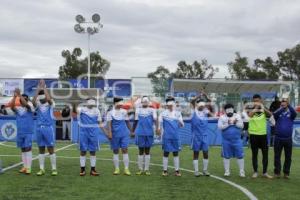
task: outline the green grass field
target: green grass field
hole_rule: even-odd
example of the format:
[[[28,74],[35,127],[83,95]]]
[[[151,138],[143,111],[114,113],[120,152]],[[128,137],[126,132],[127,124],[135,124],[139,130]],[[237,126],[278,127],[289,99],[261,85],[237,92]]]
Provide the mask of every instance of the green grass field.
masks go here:
[[[113,176],[112,153],[109,149],[108,145],[102,145],[102,149],[97,155],[97,169],[102,174],[98,177],[79,177],[79,154],[76,144],[63,150],[57,152],[57,159],[59,174],[57,177],[51,177],[49,171],[50,164],[48,158],[46,161],[46,175],[42,177],[38,177],[34,174],[38,169],[38,160],[33,161],[33,175],[29,175],[18,174],[19,166],[11,169],[0,175],[0,200],[14,200],[18,199],[27,200],[49,199],[56,200],[63,200],[70,199],[74,200],[111,199],[128,199],[132,200],[145,199],[153,200],[158,199],[185,199],[189,200],[196,199],[249,199],[245,194],[238,189],[224,182],[213,177],[194,177],[192,172],[182,170],[182,177],[177,177],[173,176],[173,169],[168,170],[171,172],[169,177],[161,177],[161,172],[162,154],[160,146],[155,146],[152,151],[151,163],[156,164],[151,167],[152,176],[136,176],[137,166],[135,162],[137,159],[137,147],[131,146],[129,150],[131,162],[130,168],[133,175],[129,177],[123,175],[117,176]],[[293,152],[293,159],[291,177],[289,180],[282,179],[267,180],[262,178],[255,179],[249,178],[252,174],[251,159],[251,154],[250,149],[245,148],[246,157],[245,162],[247,178],[242,179],[238,175],[237,165],[235,160],[231,160],[231,177],[226,179],[231,181],[247,189],[259,199],[265,200],[270,199],[283,199],[287,200],[300,198],[300,192],[299,188],[300,182],[300,149],[295,148]],[[15,147],[15,143],[8,143],[0,144],[0,157],[4,168],[20,162],[19,150]],[[210,150],[210,156],[209,171],[214,175],[223,178],[223,166],[219,147],[212,147]],[[180,156],[180,164],[182,168],[192,170],[192,153],[188,146],[184,146]],[[270,148],[269,171],[272,175],[273,167],[273,149]],[[57,149],[71,144],[63,142],[58,142]],[[35,145],[33,153],[36,157],[37,150]],[[173,160],[170,156],[169,165],[173,165]]]

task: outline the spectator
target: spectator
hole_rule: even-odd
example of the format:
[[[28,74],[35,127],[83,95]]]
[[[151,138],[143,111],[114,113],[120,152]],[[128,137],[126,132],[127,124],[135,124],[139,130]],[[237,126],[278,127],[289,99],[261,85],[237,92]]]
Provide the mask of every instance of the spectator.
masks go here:
[[[0,114],[1,115],[8,115],[8,114],[5,108],[5,105],[1,105]]]
[[[248,109],[248,105],[247,101],[244,101],[244,108],[241,114],[241,115],[243,122],[243,129],[241,137],[241,138],[243,141],[245,137],[245,141],[247,145],[248,144],[249,134],[248,135],[249,119],[249,115],[248,117],[249,112],[247,112]]]
[[[276,122],[275,126],[276,134],[274,140],[274,171],[275,177],[279,178],[280,177],[281,169],[281,155],[283,148],[285,155],[285,159],[283,168],[284,178],[289,178],[291,164],[292,150],[293,140],[292,142],[293,126],[293,122],[295,119],[297,115],[295,109],[290,106],[288,98],[283,98],[281,102],[281,108],[276,111],[273,115]]]
[[[68,136],[70,140],[71,136],[71,110],[69,106],[67,104],[63,109],[61,113],[62,117],[63,117],[62,121],[63,129],[63,134],[62,139],[65,140],[66,140],[66,134],[68,130]]]

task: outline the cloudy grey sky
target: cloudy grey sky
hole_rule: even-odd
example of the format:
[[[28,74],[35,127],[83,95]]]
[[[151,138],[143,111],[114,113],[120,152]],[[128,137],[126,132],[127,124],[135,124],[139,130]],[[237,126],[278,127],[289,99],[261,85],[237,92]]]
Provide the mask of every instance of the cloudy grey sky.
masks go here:
[[[220,72],[216,75],[223,78],[226,74],[226,63],[234,59],[234,52],[239,51],[250,59],[261,58],[268,56],[276,57],[276,52],[292,46],[299,42],[300,28],[300,1],[294,0],[253,0],[249,1],[235,0],[125,0],[32,0],[22,1],[0,0],[0,77],[56,77],[59,66],[64,63],[60,53],[64,49],[72,49],[76,47],[87,48],[87,36],[75,33],[73,29],[76,14],[82,14],[87,18],[96,12],[100,13],[104,27],[98,34],[91,37],[91,50],[98,51],[111,62],[111,68],[108,74],[108,78],[128,78],[132,76],[145,76],[148,72],[153,71],[159,64],[174,69],[180,59],[189,62],[205,58],[213,65],[220,67]]]

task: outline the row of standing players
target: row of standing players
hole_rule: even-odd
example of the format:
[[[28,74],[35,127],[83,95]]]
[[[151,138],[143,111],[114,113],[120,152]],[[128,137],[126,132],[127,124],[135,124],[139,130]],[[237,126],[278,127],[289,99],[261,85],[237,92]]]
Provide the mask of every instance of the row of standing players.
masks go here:
[[[181,149],[179,135],[179,130],[184,124],[181,113],[175,110],[175,101],[173,97],[166,98],[166,109],[157,117],[156,110],[149,107],[149,97],[142,97],[142,106],[136,110],[135,122],[131,128],[126,110],[122,109],[122,98],[114,98],[114,107],[107,115],[107,128],[105,128],[101,122],[101,116],[99,110],[95,107],[96,103],[94,99],[88,99],[85,106],[78,108],[80,129],[79,137],[80,159],[80,176],[86,175],[86,153],[90,152],[90,164],[91,166],[90,175],[97,176],[100,174],[96,171],[96,153],[99,149],[98,136],[100,127],[105,132],[110,141],[113,152],[114,175],[120,175],[119,158],[119,150],[121,149],[123,155],[124,169],[124,175],[130,175],[128,149],[130,135],[136,135],[136,144],[139,148],[138,163],[139,171],[135,174],[140,175],[150,175],[149,164],[150,166],[150,152],[153,142],[153,126],[156,125],[156,133],[162,135],[163,162],[163,176],[168,176],[168,161],[169,153],[173,154],[175,172],[175,176],[181,176],[179,165],[179,153]],[[12,102],[15,102],[15,98],[19,97],[21,101],[21,106],[12,105],[13,110],[16,111],[18,132],[17,139],[17,145],[22,151],[22,160],[25,166],[19,171],[27,174],[31,174],[32,151],[31,153],[33,123],[32,114],[34,110],[37,112],[37,143],[39,147],[39,161],[40,169],[36,174],[40,176],[45,174],[44,162],[45,160],[45,148],[49,151],[52,170],[51,175],[57,175],[56,162],[56,157],[54,149],[55,141],[52,113],[54,104],[49,95],[42,80],[38,86],[37,92],[31,104],[27,95],[21,95],[18,89],[15,90],[15,94]],[[233,105],[227,103],[224,108],[225,114],[220,117],[218,123],[218,128],[222,130],[222,155],[224,163],[225,176],[230,176],[230,158],[237,158],[239,169],[239,175],[245,178],[243,145],[240,137],[243,126],[243,122],[239,114],[235,113]],[[191,148],[193,151],[193,164],[196,176],[204,175],[209,177],[208,166],[208,156],[209,144],[207,132],[208,118],[211,114],[205,106],[205,101],[200,98],[195,98],[194,107],[191,117],[191,127],[192,141]],[[268,111],[261,106],[261,98],[257,96],[253,99],[260,108],[255,106],[249,114],[250,120],[249,130],[252,153],[252,162],[254,171],[253,178],[257,178],[257,157],[258,149],[261,148],[263,153],[263,177],[272,178],[267,172],[267,153],[266,126],[266,114]],[[203,168],[202,173],[199,172],[198,161],[200,151],[203,151]],[[290,163],[284,168],[284,174],[288,176],[289,172]],[[276,175],[280,174],[280,165],[275,171]],[[287,112],[293,111],[289,105]],[[285,112],[281,111],[277,118]]]

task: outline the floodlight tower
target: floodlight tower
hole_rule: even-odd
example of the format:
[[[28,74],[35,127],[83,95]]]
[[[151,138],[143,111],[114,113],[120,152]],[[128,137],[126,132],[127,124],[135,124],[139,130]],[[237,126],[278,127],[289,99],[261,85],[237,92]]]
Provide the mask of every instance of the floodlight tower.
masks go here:
[[[99,32],[100,28],[103,28],[103,26],[100,22],[100,15],[96,13],[97,14],[92,15],[92,21],[86,21],[84,17],[81,15],[77,15],[75,18],[77,22],[74,27],[75,32],[80,33],[87,33],[88,37],[88,88],[90,88],[90,78],[91,74],[90,63],[90,36]]]

